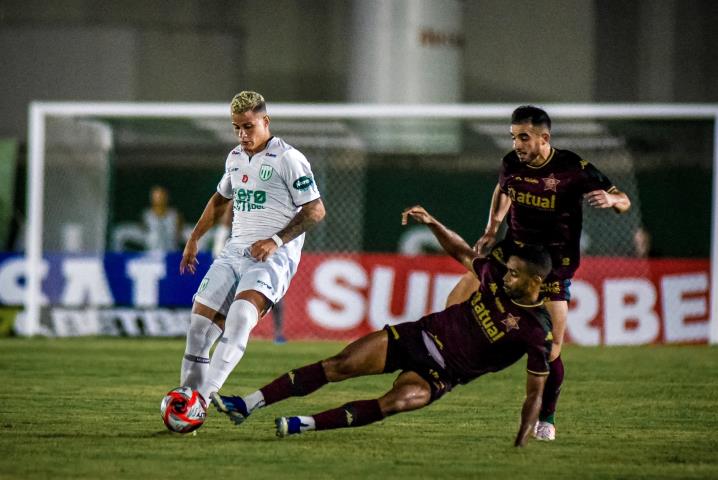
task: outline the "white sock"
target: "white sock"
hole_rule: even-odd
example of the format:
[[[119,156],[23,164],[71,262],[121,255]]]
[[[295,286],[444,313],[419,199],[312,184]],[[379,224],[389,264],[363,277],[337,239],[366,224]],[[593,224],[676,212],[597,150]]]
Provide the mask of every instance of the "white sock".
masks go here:
[[[247,408],[249,413],[250,413],[256,409],[260,408],[265,406],[265,401],[262,391],[258,390],[242,398]]]
[[[204,381],[199,389],[200,394],[207,400],[210,393],[219,391],[232,371],[240,361],[245,351],[250,333],[258,321],[258,312],[253,304],[245,300],[237,300],[232,303],[226,317],[224,333],[210,360],[209,367]]]
[[[316,428],[315,419],[311,416],[300,416],[296,417],[299,418],[301,423],[300,424],[300,432],[304,432],[317,429]]]
[[[198,389],[203,382],[210,363],[209,355],[211,347],[222,334],[222,330],[210,320],[198,314],[191,314],[186,341],[186,347],[181,366],[181,372],[180,385]]]

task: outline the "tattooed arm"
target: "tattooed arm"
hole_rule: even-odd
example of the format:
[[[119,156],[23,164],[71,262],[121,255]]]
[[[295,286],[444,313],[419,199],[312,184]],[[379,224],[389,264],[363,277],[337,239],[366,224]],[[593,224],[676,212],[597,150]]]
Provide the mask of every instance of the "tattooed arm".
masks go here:
[[[281,230],[276,234],[283,244],[289,242],[312,228],[317,224],[321,222],[325,215],[325,209],[321,197],[314,200],[303,205],[301,209],[289,223]],[[251,247],[251,255],[258,260],[264,261],[279,248],[278,243],[272,238],[257,241]]]

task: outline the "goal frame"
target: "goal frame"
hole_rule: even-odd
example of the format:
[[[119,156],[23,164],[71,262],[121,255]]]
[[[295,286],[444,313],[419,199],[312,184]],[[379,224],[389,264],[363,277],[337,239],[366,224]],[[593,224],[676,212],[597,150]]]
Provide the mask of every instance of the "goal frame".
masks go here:
[[[230,114],[225,103],[142,103],[92,102],[44,102],[32,102],[29,106],[28,140],[27,211],[29,216],[27,229],[25,257],[27,271],[24,307],[27,336],[39,333],[41,306],[41,264],[42,260],[46,123],[47,117],[89,117],[93,116],[147,118],[215,118]],[[541,105],[556,119],[564,118],[623,119],[637,118],[646,119],[700,119],[713,121],[713,168],[712,183],[709,318],[709,344],[718,344],[718,104],[580,104],[554,103]],[[271,114],[273,118],[343,119],[347,118],[362,119],[372,118],[385,119],[506,119],[510,116],[516,104],[420,104],[406,105],[384,104],[300,104],[272,103]]]

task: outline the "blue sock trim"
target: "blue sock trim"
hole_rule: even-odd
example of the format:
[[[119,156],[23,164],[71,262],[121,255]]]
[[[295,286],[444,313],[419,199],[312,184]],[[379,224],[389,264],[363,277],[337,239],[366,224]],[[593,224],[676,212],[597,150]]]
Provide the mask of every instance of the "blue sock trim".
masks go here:
[[[291,434],[296,434],[301,433],[301,422],[299,418],[297,417],[287,417],[288,427],[288,433]]]

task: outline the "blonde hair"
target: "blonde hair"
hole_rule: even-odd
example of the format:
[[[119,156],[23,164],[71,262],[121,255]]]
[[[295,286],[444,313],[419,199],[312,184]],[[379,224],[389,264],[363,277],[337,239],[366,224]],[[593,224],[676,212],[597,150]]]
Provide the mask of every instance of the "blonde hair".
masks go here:
[[[242,91],[234,96],[231,102],[231,114],[240,114],[248,111],[259,112],[266,112],[266,106],[264,98],[261,94],[253,91]]]

